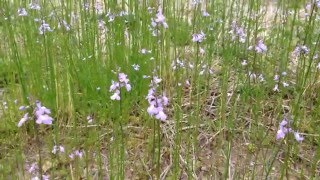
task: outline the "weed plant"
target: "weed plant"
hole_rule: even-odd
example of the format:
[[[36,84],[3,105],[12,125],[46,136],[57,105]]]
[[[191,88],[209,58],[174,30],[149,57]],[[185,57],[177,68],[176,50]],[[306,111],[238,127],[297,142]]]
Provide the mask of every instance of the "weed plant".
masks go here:
[[[320,103],[319,99],[320,85],[320,60],[318,55],[320,51],[320,0],[273,0],[195,0],[191,1],[179,0],[124,0],[66,1],[48,0],[30,1],[0,0],[0,179],[319,179],[320,141],[319,133]]]

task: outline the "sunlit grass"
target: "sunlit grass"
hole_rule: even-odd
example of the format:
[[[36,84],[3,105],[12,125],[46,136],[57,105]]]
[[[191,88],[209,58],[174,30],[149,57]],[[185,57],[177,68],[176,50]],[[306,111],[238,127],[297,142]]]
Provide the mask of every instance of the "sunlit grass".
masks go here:
[[[72,1],[27,3],[16,1],[0,1],[0,99],[1,103],[0,116],[0,179],[29,179],[37,177],[45,179],[106,179],[269,179],[319,178],[319,102],[319,23],[320,1],[297,1],[290,3],[283,1],[200,1],[163,1],[159,4],[155,1],[142,1],[124,0],[119,2],[115,1],[93,2]]]

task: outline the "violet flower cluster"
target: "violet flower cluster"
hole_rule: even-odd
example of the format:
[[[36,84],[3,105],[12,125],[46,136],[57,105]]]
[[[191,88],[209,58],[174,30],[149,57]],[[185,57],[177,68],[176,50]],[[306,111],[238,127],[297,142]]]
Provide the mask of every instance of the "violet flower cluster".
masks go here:
[[[35,106],[36,104],[33,114],[34,112],[34,117],[37,124],[42,124],[51,125],[53,120],[54,119],[50,116],[51,112],[50,109],[49,109],[44,106],[42,106],[40,101],[36,101]],[[28,112],[24,114],[24,115],[20,120],[17,126],[20,127],[28,120],[32,117],[29,117],[29,113]],[[20,107],[19,109],[23,110],[27,108],[24,108]]]
[[[165,20],[165,16],[163,15],[161,7],[159,7],[156,15],[156,18],[152,18],[151,21],[151,23],[152,27],[156,27],[158,25],[162,25],[166,30],[168,27],[168,25]]]
[[[246,36],[247,38],[245,31],[243,27],[238,26],[236,22],[234,20],[231,25],[231,31],[229,32],[232,36],[232,41],[235,41],[237,39],[240,41],[238,42],[244,43],[246,40]]]
[[[33,2],[29,4],[29,9],[36,10],[38,10],[38,12],[41,8],[39,4]]]
[[[58,152],[63,153],[65,152],[65,150],[63,146],[59,145],[60,146],[56,145],[54,146],[53,147],[53,148],[51,152],[54,154],[57,154]]]
[[[54,30],[52,29],[51,28],[49,24],[48,24],[43,20],[41,23],[40,27],[38,28],[39,32],[40,35],[44,35],[46,31],[47,32],[51,32]]]
[[[264,43],[263,40],[259,39],[255,47],[255,51],[258,53],[263,53],[267,52],[267,47]]]
[[[44,124],[51,125],[53,120],[53,118],[49,116],[51,113],[50,109],[48,109],[44,106],[41,106],[41,102],[37,101],[36,104],[35,112],[36,122],[38,124]]]
[[[292,53],[293,55],[293,56],[297,57],[302,54],[304,55],[309,53],[309,50],[307,46],[303,45],[297,45]]]
[[[147,101],[148,99],[149,106],[147,109],[148,114],[152,117],[154,116],[155,118],[159,120],[164,121],[167,119],[167,116],[164,111],[164,107],[168,105],[168,98],[164,95],[166,94],[158,95],[156,91],[158,85],[162,80],[156,76],[154,76],[150,84],[150,88],[146,97]]]
[[[118,100],[119,102],[120,98],[120,89],[121,87],[125,87],[128,92],[131,90],[131,86],[129,82],[129,79],[128,79],[126,74],[122,73],[119,73],[118,76],[118,81],[113,81],[112,79],[112,84],[111,84],[109,92],[113,92],[113,94],[114,95],[110,96],[111,100]]]
[[[168,27],[168,25],[165,19],[165,16],[163,15],[161,7],[158,7],[158,10],[154,18],[151,18],[151,25],[148,26],[149,31],[151,32],[152,36],[156,37],[157,36],[161,33],[160,32],[159,28],[156,28],[162,25],[163,27],[163,28],[167,29]],[[148,11],[150,14],[153,13],[154,8],[148,7]]]
[[[27,167],[25,167],[29,170],[27,170],[30,175],[32,176],[31,179],[32,180],[40,180],[40,179],[44,180],[48,180],[50,179],[50,175],[47,175],[43,174],[41,179],[39,173],[39,168],[37,164],[38,163],[32,163],[31,165],[27,165]]]
[[[196,34],[196,33],[192,35],[192,41],[195,42],[200,43],[205,39],[205,35],[202,30],[200,33]]]
[[[18,16],[28,16],[28,13],[25,8],[18,8],[17,12],[18,14]]]
[[[77,157],[81,159],[84,155],[84,152],[80,150],[76,150],[74,151],[69,154],[69,158],[71,159],[75,159]]]
[[[293,133],[295,138],[298,142],[300,142],[304,140],[304,136],[303,138],[297,131],[291,130],[293,129],[289,127],[289,121],[288,123],[287,119],[284,119],[280,122],[279,127],[279,128],[277,132],[276,138],[277,140],[282,139],[284,139],[286,135],[286,134],[291,133]]]

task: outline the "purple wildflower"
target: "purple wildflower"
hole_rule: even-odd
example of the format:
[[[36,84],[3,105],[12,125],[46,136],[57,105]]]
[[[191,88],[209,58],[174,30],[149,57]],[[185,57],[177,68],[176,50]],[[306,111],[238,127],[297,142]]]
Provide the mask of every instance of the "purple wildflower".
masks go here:
[[[48,31],[48,32],[52,32],[54,30],[51,29],[49,24],[48,24],[44,21],[42,21],[42,22],[39,28],[38,28],[40,36],[41,35],[45,34],[44,33]]]
[[[29,116],[28,115],[30,114],[26,113],[23,117],[23,119],[22,117],[17,126],[20,127],[29,119]]]
[[[113,92],[115,93],[111,96],[110,97],[111,100],[118,100],[119,102],[120,98],[120,92],[121,91],[117,90]]]
[[[51,175],[42,175],[42,180],[49,180],[50,176]],[[33,177],[32,176],[31,180],[39,180],[41,179],[37,176]]]
[[[30,3],[29,6],[30,9],[36,10],[40,10],[41,8],[39,4],[35,3]]]
[[[78,150],[77,150],[74,152],[76,153],[74,154],[80,158],[84,157],[83,156],[83,152]]]
[[[294,56],[296,57],[300,55],[301,54],[308,54],[309,52],[309,50],[307,46],[304,45],[300,46],[302,45],[297,45],[294,50],[293,53]]]
[[[42,179],[45,180],[49,180],[50,176],[51,175],[42,175]]]
[[[156,114],[155,118],[160,120],[162,121],[165,121],[167,117],[167,116],[163,111],[162,109],[161,111],[159,111],[157,115]]]
[[[110,92],[113,91],[114,91],[119,87],[119,83],[112,80],[112,83],[110,87]]]
[[[80,160],[83,156],[84,155],[82,151],[78,150],[77,150],[73,151],[73,152],[69,154],[69,158],[74,159],[76,157],[80,158]]]
[[[147,109],[148,114],[153,117],[153,116],[157,119],[163,121],[167,120],[167,116],[164,111],[164,107],[168,105],[168,99],[165,95],[164,93],[161,97],[161,95],[157,95],[156,90],[156,89],[158,86],[158,85],[162,80],[156,76],[155,75],[151,81],[150,88],[146,97],[147,101],[148,99],[149,106]]]
[[[194,6],[195,6],[202,3],[201,2],[200,0],[194,0],[190,3]]]
[[[278,132],[277,130],[276,140],[283,139],[285,138],[286,134],[291,133],[293,133],[294,136],[297,141],[300,142],[304,140],[304,137],[300,136],[300,134],[296,131],[292,130],[289,126],[289,121],[288,123],[287,119],[284,119],[280,122]]]
[[[17,10],[18,16],[27,16],[28,14],[25,8],[20,8]]]
[[[123,73],[119,73],[118,78],[120,83],[128,83],[129,81],[129,79],[127,79],[127,75]]]
[[[232,40],[235,41],[237,39],[242,43],[244,43],[246,40],[246,34],[244,28],[237,25],[236,21],[233,21],[231,25],[231,31],[229,32],[232,36]]]
[[[162,15],[162,11],[161,7],[159,7],[158,12],[156,15],[156,17],[155,22],[160,23],[161,23],[165,22],[165,18],[163,14]]]
[[[40,101],[36,101],[36,106],[34,110],[34,115],[37,124],[44,124],[51,125],[53,120],[54,119],[50,116],[49,116],[51,113],[50,109],[46,108],[45,106],[41,106],[41,102]],[[30,119],[29,114],[30,113],[25,113],[23,117],[19,121],[17,126],[20,127],[28,120]],[[25,107],[26,106],[21,106],[20,105],[19,110],[24,110],[28,108],[29,108],[29,106]]]
[[[65,151],[64,147],[60,145],[60,146],[55,145],[52,150],[52,153],[55,154],[58,152],[62,153],[66,152]]]
[[[20,106],[19,109],[21,111],[25,110],[27,108],[24,106]]]
[[[108,22],[113,22],[115,19],[115,15],[111,13],[109,13],[106,15],[109,19],[108,20]]]
[[[112,80],[112,84],[111,84],[109,92],[113,92],[113,94],[114,95],[110,96],[111,100],[118,100],[122,99],[120,97],[120,89],[121,87],[125,87],[127,91],[131,91],[131,87],[132,88],[129,82],[129,79],[128,79],[126,74],[122,73],[119,73],[118,76],[118,82],[116,82]]]
[[[102,4],[103,3],[97,2],[96,2],[94,6],[95,9],[97,14],[101,15],[103,12],[104,8]]]
[[[153,20],[151,21],[156,23],[158,24],[162,24],[164,28],[168,28],[168,25],[165,20],[165,16],[162,14],[162,10],[160,6],[158,9],[157,15],[156,13],[156,18]]]
[[[288,122],[285,118],[284,121],[283,119],[279,125],[279,131],[278,129],[276,138],[277,140],[282,139],[286,136],[285,135],[289,132],[289,129],[285,126],[289,123]]]
[[[99,19],[98,22],[98,26],[99,30],[103,30],[101,31],[105,30],[105,21],[104,21],[101,19]]]
[[[188,87],[191,85],[189,80],[186,80],[185,82],[185,86]]]
[[[36,171],[38,167],[37,168],[37,163],[32,163],[28,170],[28,171],[30,174],[35,172]]]
[[[179,59],[178,57],[176,60],[172,62],[171,66],[173,69],[174,70],[178,69],[179,68],[184,68],[185,66],[184,61]]]
[[[202,16],[206,17],[210,16],[210,15],[207,11],[203,10],[202,12]]]
[[[306,10],[310,10],[311,8],[311,3],[307,3],[305,7]]]
[[[301,135],[297,132],[294,132],[294,136],[295,138],[298,142],[302,142],[304,139],[304,137],[300,136]]]
[[[261,40],[258,40],[257,45],[256,43],[255,49],[257,53],[263,53],[267,51],[267,47],[264,43],[263,40],[259,39]]]
[[[133,64],[132,66],[135,71],[139,71],[140,67],[138,64]]]
[[[52,113],[51,112],[49,108],[48,110],[45,106],[41,106],[41,102],[37,101],[36,104],[35,114],[34,112],[36,119],[36,123],[38,124],[42,124],[51,125],[53,120],[53,118],[48,115]]]
[[[192,37],[192,41],[195,42],[199,43],[203,41],[205,39],[205,35],[202,31],[198,34],[193,34]]]

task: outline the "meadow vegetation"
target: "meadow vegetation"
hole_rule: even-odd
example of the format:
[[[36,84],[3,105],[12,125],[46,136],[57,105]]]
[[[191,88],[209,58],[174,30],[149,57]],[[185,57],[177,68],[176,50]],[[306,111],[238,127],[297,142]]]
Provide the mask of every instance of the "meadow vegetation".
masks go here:
[[[0,0],[0,179],[318,179],[320,175],[320,125],[320,80],[319,76],[320,70],[320,0],[314,0],[213,0],[194,0],[189,2],[184,0],[152,0],[40,1]]]

